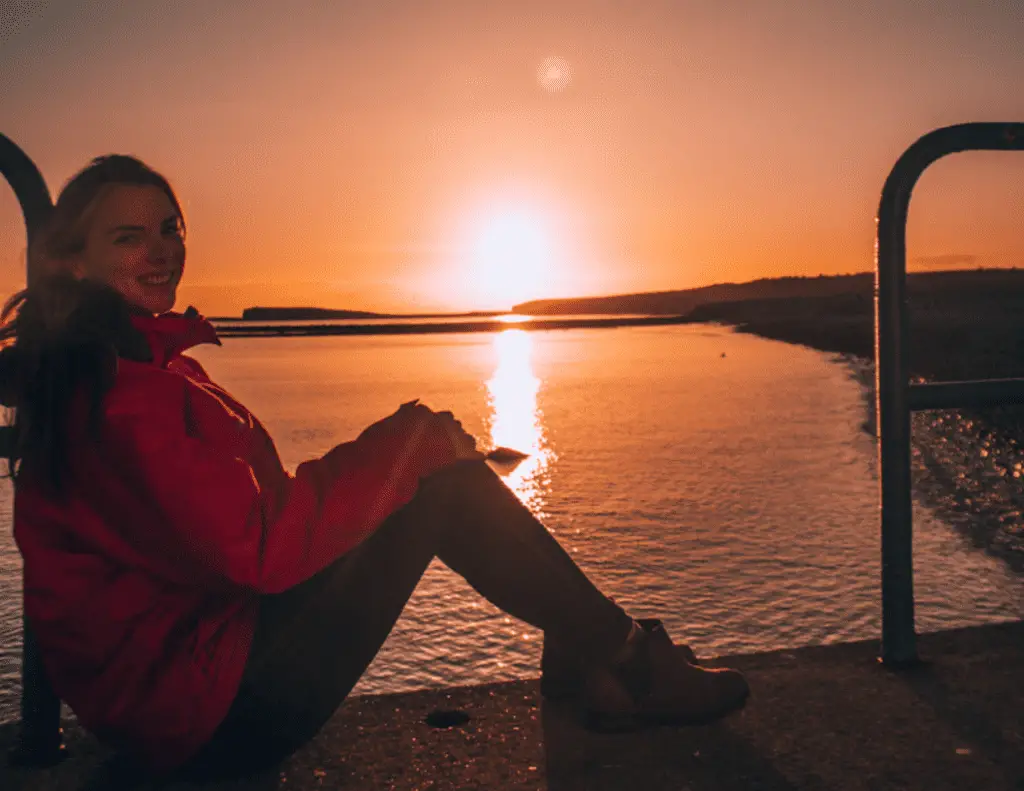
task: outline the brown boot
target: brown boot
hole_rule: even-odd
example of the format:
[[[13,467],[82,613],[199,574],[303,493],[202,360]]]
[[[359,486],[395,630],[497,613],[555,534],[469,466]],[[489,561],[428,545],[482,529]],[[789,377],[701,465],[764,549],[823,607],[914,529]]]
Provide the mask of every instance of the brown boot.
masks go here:
[[[703,668],[692,664],[684,647],[672,645],[670,641],[656,637],[645,630],[635,643],[632,655],[617,665],[594,668],[587,674],[580,698],[586,724],[595,730],[606,731],[634,730],[648,725],[661,724],[695,725],[707,724],[743,707],[751,691],[743,675],[736,670]]]
[[[582,658],[559,640],[545,637],[541,661],[541,694],[546,699],[555,701],[576,698],[583,689],[586,672]],[[651,639],[669,645],[673,645],[660,619],[654,618],[640,618],[635,620]],[[677,646],[690,663],[697,665],[699,661],[689,646],[681,644]]]

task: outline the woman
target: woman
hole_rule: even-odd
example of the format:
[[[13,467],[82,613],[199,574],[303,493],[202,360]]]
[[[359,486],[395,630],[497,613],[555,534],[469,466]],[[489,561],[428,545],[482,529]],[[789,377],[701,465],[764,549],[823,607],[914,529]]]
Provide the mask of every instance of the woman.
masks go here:
[[[196,344],[219,343],[215,330],[195,309],[171,313],[185,264],[184,216],[168,181],[133,157],[99,157],[64,186],[49,223],[32,245],[33,286],[8,300],[1,337],[14,340],[0,355],[0,381],[15,412],[16,445],[10,460],[15,486],[15,536],[25,561],[25,605],[53,686],[89,730],[158,770],[250,769],[278,761],[312,737],[347,695],[386,638],[430,560],[437,556],[498,607],[545,632],[541,690],[546,696],[573,698],[592,723],[602,727],[635,727],[651,721],[708,722],[744,704],[748,686],[737,671],[701,669],[687,647],[673,644],[655,621],[637,622],[596,589],[547,531],[487,466],[473,439],[453,416],[413,402],[288,474],[261,423],[184,352]]]

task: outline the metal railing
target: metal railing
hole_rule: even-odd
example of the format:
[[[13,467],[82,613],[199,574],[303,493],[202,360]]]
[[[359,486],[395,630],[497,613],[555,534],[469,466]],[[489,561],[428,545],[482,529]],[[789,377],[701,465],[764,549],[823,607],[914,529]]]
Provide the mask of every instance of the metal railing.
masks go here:
[[[914,185],[928,165],[951,153],[972,150],[1024,150],[1024,123],[972,123],[938,129],[921,138],[900,157],[884,185],[877,220],[875,320],[875,341],[881,512],[883,626],[882,631],[882,659],[887,666],[902,667],[917,663],[913,600],[910,456],[910,411],[1024,403],[1024,379],[910,385],[907,345],[905,234],[910,195]],[[22,679],[21,732],[14,760],[23,764],[41,766],[57,763],[63,755],[59,700],[46,677],[28,620],[24,622]],[[14,143],[0,133],[0,172],[10,183],[23,209],[29,243],[53,207],[46,183],[31,159]],[[0,449],[9,441],[9,429],[0,426]],[[33,273],[27,268],[26,281],[32,283]]]
[[[19,740],[11,759],[16,764],[30,766],[50,766],[64,758],[63,737],[60,721],[61,702],[55,693],[45,672],[31,626],[23,614],[22,680],[21,717]],[[51,195],[39,170],[25,152],[6,136],[0,134],[0,172],[10,184],[21,206],[26,226],[28,245],[31,246],[37,232],[42,226],[53,207]],[[0,452],[7,453],[12,429],[3,425],[0,429]],[[33,272],[26,262],[26,283],[33,283]]]
[[[881,514],[882,572],[882,661],[889,667],[909,666],[918,663],[915,633],[912,558],[911,457],[911,411],[989,406],[1024,402],[1024,379],[910,384],[908,357],[909,322],[906,307],[906,225],[911,191],[926,167],[948,154],[973,150],[1024,150],[1024,123],[970,123],[937,129],[916,141],[897,161],[885,183],[877,216],[875,321],[876,392]]]

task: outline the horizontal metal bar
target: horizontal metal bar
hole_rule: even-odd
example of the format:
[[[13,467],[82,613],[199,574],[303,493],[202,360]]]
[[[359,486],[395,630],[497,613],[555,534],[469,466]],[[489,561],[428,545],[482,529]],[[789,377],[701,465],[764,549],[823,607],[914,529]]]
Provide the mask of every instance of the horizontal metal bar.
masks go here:
[[[910,409],[916,411],[935,410],[974,407],[989,407],[1016,404],[1024,404],[1024,378],[960,381],[910,385],[909,396]]]

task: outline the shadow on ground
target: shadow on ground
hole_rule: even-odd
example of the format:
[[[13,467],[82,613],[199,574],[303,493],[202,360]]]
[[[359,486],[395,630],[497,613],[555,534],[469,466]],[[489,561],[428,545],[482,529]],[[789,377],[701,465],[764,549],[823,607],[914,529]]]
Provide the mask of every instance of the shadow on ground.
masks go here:
[[[877,665],[873,641],[726,659],[749,674],[754,695],[745,710],[712,727],[664,728],[626,735],[597,735],[581,729],[570,706],[541,704],[535,680],[348,700],[317,740],[274,771],[206,788],[264,791],[271,789],[503,789],[693,791],[824,791],[828,789],[975,789],[1024,791],[1024,698],[1019,681],[1024,661],[1024,622],[921,636],[922,654],[932,662],[917,671],[894,674]],[[70,758],[56,769],[37,771],[0,767],[0,786],[4,791],[166,788],[182,791],[195,785],[147,782],[131,771],[119,773],[117,762],[70,722],[67,727]],[[465,724],[446,728],[430,727],[425,719],[436,710],[460,710],[471,717]],[[0,725],[0,749],[10,749],[17,735],[14,724]]]

